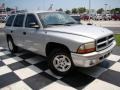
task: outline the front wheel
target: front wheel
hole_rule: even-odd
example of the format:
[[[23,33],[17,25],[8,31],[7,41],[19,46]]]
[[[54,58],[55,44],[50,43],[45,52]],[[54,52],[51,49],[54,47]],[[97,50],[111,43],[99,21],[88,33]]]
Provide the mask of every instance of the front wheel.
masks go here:
[[[66,75],[71,72],[72,72],[74,66],[70,55],[64,50],[60,49],[55,49],[57,50],[54,50],[51,54],[49,58],[49,66],[52,71],[56,74],[61,76]]]

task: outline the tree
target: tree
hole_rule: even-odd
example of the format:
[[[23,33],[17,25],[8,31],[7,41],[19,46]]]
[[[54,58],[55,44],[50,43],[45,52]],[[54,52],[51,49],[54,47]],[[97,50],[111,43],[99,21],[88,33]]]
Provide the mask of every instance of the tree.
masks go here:
[[[104,9],[102,8],[98,9],[97,12],[98,14],[102,14],[104,11]]]
[[[116,13],[120,14],[120,8],[115,8]]]
[[[120,13],[120,8],[115,8],[111,10],[112,15],[113,14]]]
[[[66,10],[65,12],[66,14],[70,14],[72,12],[70,10]]]
[[[78,12],[79,14],[82,13],[86,12],[86,8],[82,7],[80,7],[79,9],[78,7]]]
[[[11,11],[12,9],[8,7],[7,6],[6,11]]]
[[[77,8],[73,8],[72,11],[73,14],[77,14],[78,12]]]
[[[56,11],[64,11],[62,10],[64,9],[60,8]]]
[[[110,12],[113,14],[117,13],[116,12],[115,9],[112,9]]]

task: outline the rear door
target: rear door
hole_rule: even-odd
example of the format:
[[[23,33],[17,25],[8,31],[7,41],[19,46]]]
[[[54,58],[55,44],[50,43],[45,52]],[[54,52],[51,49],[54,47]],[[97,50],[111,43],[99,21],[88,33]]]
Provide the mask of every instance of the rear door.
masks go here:
[[[5,27],[6,25],[5,30],[5,32],[8,34],[12,34],[13,30],[12,26],[13,20],[14,22],[15,15],[12,15],[8,17],[7,21]]]
[[[12,34],[13,32],[14,35],[14,41],[16,45],[20,47],[24,47],[23,40],[24,30],[23,26],[25,15],[23,14],[18,14],[15,19],[14,21],[13,28],[14,26]]]

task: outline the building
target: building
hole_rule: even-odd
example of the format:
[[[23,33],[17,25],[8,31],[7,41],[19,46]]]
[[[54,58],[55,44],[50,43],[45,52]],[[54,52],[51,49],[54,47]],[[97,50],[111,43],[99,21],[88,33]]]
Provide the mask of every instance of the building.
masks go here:
[[[7,15],[6,9],[5,8],[5,4],[3,3],[4,4],[0,4],[0,17],[6,17]]]

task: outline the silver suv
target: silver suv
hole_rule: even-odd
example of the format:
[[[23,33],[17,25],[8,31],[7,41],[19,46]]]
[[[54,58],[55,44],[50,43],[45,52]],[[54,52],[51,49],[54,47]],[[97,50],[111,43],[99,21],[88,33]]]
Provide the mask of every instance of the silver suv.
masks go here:
[[[53,12],[47,11],[45,12],[38,12],[32,13],[18,14],[9,16],[9,17],[6,24],[5,29],[9,50],[13,53],[17,52],[18,48],[19,47],[23,48],[38,54],[48,57],[48,64],[51,70],[55,73],[59,75],[64,75],[70,72],[74,69],[75,66],[80,67],[90,67],[95,65],[105,60],[105,58],[109,56],[113,48],[116,44],[116,43],[113,36],[113,32],[107,29],[99,27],[83,25],[81,25],[74,20],[74,19],[62,12]]]

